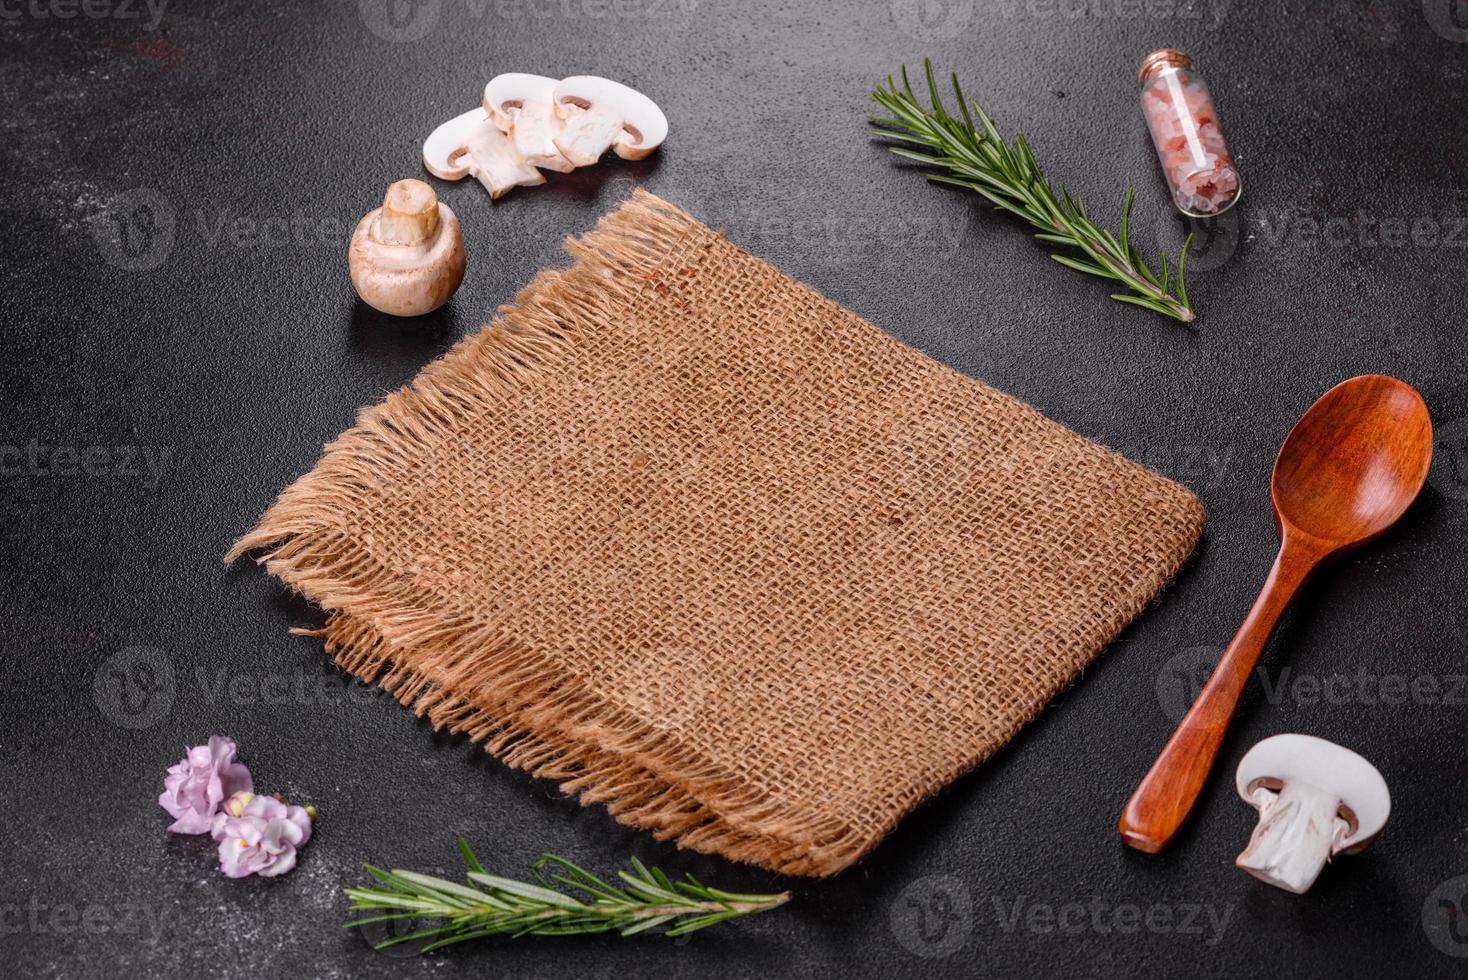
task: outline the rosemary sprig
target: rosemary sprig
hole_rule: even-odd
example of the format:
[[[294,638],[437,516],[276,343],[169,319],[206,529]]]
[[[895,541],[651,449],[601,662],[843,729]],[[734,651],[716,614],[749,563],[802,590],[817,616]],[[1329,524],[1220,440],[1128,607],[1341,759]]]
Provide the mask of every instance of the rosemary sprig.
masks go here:
[[[903,66],[900,87],[890,77],[873,91],[872,98],[892,115],[871,117],[872,133],[893,142],[888,148],[900,156],[938,169],[927,176],[932,181],[974,190],[1000,209],[1020,217],[1039,230],[1034,237],[1048,244],[1073,249],[1075,254],[1052,254],[1053,260],[1072,269],[1124,284],[1128,291],[1111,294],[1112,298],[1188,323],[1196,319],[1186,291],[1185,273],[1190,234],[1172,274],[1166,255],[1160,257],[1160,274],[1152,273],[1130,240],[1129,224],[1134,192],[1127,188],[1117,235],[1096,226],[1087,216],[1081,201],[1061,186],[1058,194],[1045,176],[1023,134],[1006,143],[992,120],[976,102],[966,101],[955,73],[951,80],[960,116],[951,116],[942,104],[929,60],[923,61],[932,108],[919,103]]]
[[[705,886],[691,875],[674,883],[661,870],[647,868],[635,857],[631,859],[632,871],[619,871],[620,887],[612,885],[563,858],[546,854],[531,867],[538,884],[489,875],[462,838],[457,841],[469,867],[468,878],[478,888],[411,871],[386,871],[367,865],[378,886],[345,889],[353,910],[379,913],[344,924],[349,928],[394,921],[427,925],[376,944],[376,950],[404,942],[426,941],[420,952],[495,934],[554,936],[618,931],[623,937],[656,928],[671,936],[687,934],[723,921],[775,908],[787,902],[790,894],[741,894]]]

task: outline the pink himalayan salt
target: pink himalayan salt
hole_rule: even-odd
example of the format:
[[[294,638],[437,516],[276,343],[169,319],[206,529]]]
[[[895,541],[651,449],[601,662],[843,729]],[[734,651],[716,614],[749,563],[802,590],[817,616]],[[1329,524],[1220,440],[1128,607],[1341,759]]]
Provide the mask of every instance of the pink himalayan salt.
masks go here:
[[[1142,106],[1160,163],[1178,208],[1187,214],[1206,217],[1222,213],[1236,201],[1241,188],[1238,172],[1228,151],[1211,96],[1201,78],[1185,68],[1167,67],[1152,74],[1143,85]]]

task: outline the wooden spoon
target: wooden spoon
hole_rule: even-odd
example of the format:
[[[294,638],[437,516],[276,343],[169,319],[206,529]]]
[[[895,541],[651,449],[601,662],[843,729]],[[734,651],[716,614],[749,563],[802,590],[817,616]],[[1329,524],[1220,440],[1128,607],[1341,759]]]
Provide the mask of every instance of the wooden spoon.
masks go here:
[[[1317,567],[1380,535],[1399,519],[1419,494],[1428,473],[1432,449],[1431,421],[1424,401],[1414,388],[1390,376],[1366,375],[1342,382],[1323,395],[1294,426],[1278,454],[1273,470],[1271,494],[1282,546],[1258,599],[1186,716],[1127,804],[1118,826],[1127,845],[1154,854],[1170,843],[1198,797],[1246,683],[1283,612],[1303,582]]]

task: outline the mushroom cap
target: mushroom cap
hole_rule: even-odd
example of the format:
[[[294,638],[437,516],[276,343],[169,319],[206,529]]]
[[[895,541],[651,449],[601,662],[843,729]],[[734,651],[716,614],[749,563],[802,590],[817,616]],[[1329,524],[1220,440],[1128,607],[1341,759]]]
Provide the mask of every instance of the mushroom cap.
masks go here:
[[[422,156],[425,168],[433,175],[446,180],[459,180],[469,175],[472,161],[466,151],[469,142],[478,127],[489,124],[488,116],[483,107],[476,107],[449,120],[435,128],[423,144]]]
[[[1363,849],[1384,827],[1390,812],[1390,796],[1385,780],[1374,766],[1355,752],[1323,739],[1303,734],[1281,734],[1264,739],[1251,748],[1241,760],[1236,773],[1236,789],[1243,800],[1253,806],[1252,792],[1261,787],[1275,791],[1286,782],[1301,783],[1337,797],[1347,812],[1341,814],[1350,826],[1348,833],[1333,850],[1338,852]]]
[[[383,208],[379,207],[364,216],[354,230],[349,249],[349,267],[353,285],[362,300],[379,311],[396,316],[419,316],[439,308],[452,296],[462,281],[467,266],[459,223],[452,210],[439,201],[437,229],[428,241],[413,245],[386,244],[377,239],[377,227]]]
[[[497,75],[484,87],[483,106],[500,130],[509,133],[515,120],[506,110],[519,107],[528,102],[543,99],[551,102],[557,80],[547,76],[524,73],[513,72]]]
[[[662,110],[647,96],[623,84],[598,76],[580,75],[562,79],[554,86],[553,99],[558,114],[565,114],[567,106],[578,106],[584,109],[597,108],[604,111],[611,110],[621,117],[624,134],[616,143],[616,153],[626,159],[639,159],[648,155],[665,140],[668,132],[668,121]]]

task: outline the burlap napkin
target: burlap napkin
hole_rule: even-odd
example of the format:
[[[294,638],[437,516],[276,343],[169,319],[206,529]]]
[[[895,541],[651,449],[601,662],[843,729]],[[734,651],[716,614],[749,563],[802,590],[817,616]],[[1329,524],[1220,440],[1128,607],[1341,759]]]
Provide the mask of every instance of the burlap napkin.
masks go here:
[[[468,733],[500,758],[605,806],[616,818],[692,848],[794,874],[831,875],[867,853],[912,807],[999,748],[1143,609],[1194,547],[1204,515],[1190,492],[1062,428],[1021,403],[927,358],[742,250],[659,198],[641,192],[569,248],[574,267],[541,274],[491,323],[359,419],[230,552],[261,551],[266,568],[329,611],[324,640],[342,667],[381,685],[440,727]]]

